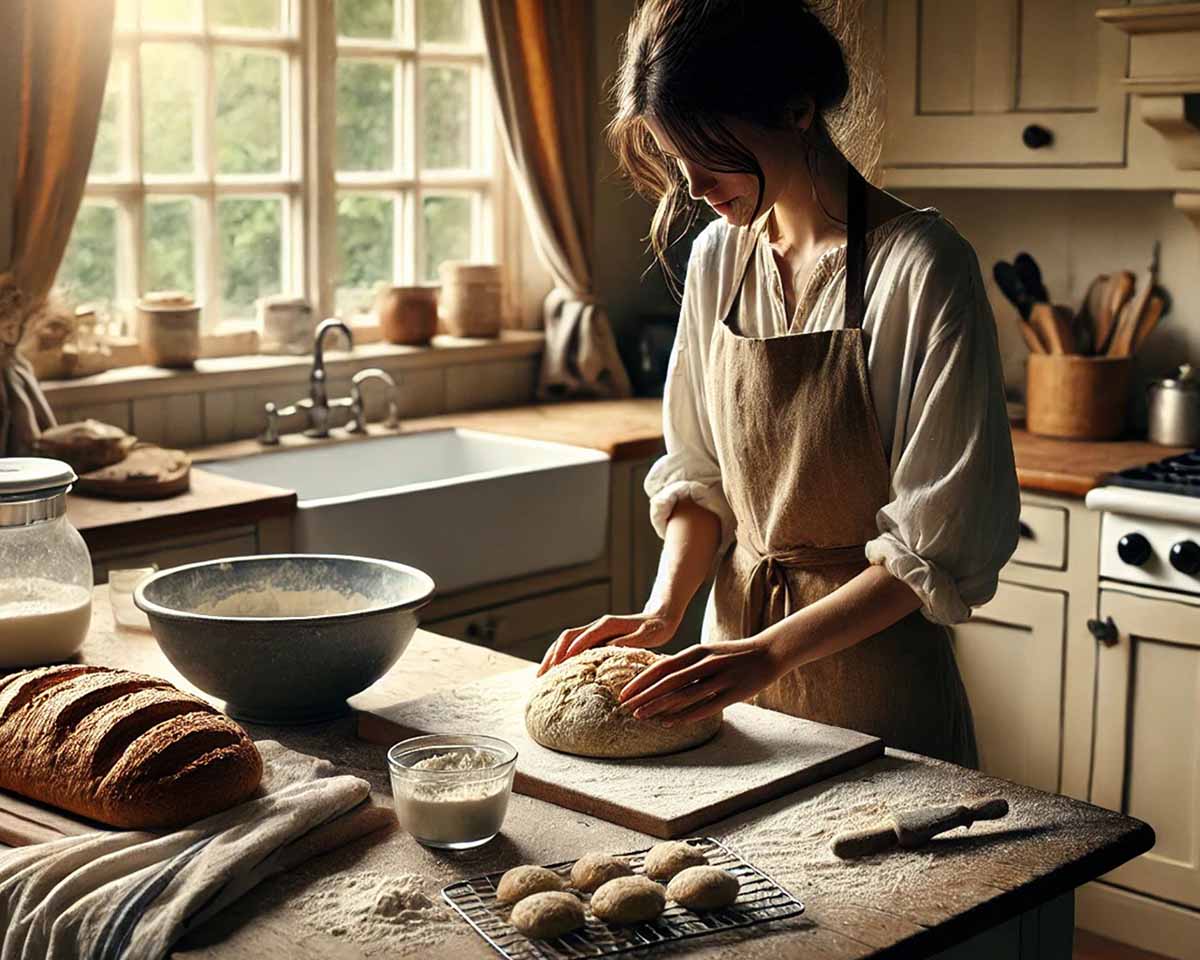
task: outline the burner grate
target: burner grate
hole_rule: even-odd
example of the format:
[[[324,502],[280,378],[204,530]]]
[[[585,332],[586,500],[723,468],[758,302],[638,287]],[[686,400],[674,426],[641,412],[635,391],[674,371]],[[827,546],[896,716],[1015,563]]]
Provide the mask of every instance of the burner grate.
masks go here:
[[[611,926],[588,914],[586,928],[562,938],[542,941],[528,939],[508,923],[509,907],[496,901],[495,894],[502,872],[449,884],[442,891],[442,896],[501,956],[510,960],[558,960],[614,956],[658,944],[667,943],[794,917],[804,912],[803,904],[761,871],[714,838],[691,838],[689,842],[703,849],[710,863],[734,874],[742,884],[737,901],[727,909],[698,914],[671,902],[655,922],[627,927]],[[623,855],[637,873],[641,873],[647,849]],[[573,860],[548,866],[568,879]]]
[[[1107,482],[1114,485],[1138,489],[1200,497],[1200,450],[1177,455],[1151,463],[1123,470],[1109,476]]]

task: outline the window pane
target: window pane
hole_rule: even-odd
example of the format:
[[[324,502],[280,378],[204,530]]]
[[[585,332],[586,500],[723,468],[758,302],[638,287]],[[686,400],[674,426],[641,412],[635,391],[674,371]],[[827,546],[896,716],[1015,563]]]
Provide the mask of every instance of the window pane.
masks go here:
[[[337,0],[337,31],[339,36],[366,38],[389,38],[393,36],[394,23],[393,0]]]
[[[132,29],[137,25],[138,7],[137,0],[116,0],[115,11],[115,26],[119,29]]]
[[[342,171],[375,171],[392,169],[394,154],[394,117],[393,113],[395,72],[390,64],[358,60],[340,60],[337,66],[337,168]]]
[[[109,70],[93,154],[89,171],[91,175],[110,176],[123,172],[125,152],[123,148],[127,126],[129,95],[129,74],[127,60],[114,56]]]
[[[88,201],[82,204],[57,276],[57,284],[72,303],[110,303],[116,296],[117,250],[117,211],[115,205]]]
[[[145,241],[143,286],[144,291],[165,290],[178,290],[195,295],[195,269],[194,264],[195,218],[193,201],[189,199],[169,200],[148,200],[145,207],[144,232]]]
[[[156,24],[168,24],[172,25],[193,24],[198,20],[197,0],[142,0],[142,25]]]
[[[215,26],[273,30],[278,30],[280,26],[280,0],[209,0],[209,23]]]
[[[278,55],[244,51],[239,49],[218,47],[215,51],[215,70],[217,85],[217,169],[221,174],[278,173],[282,166],[282,92],[283,58]]]
[[[222,318],[251,317],[254,313],[254,302],[258,297],[281,291],[282,237],[282,200],[275,198],[232,198],[219,201],[217,213],[221,260]]]
[[[422,203],[422,225],[424,233],[424,262],[422,272],[422,280],[438,280],[438,267],[443,261],[469,259],[471,252],[471,197],[462,195],[446,195],[442,196],[424,196]]]
[[[198,98],[199,53],[193,45],[148,43],[141,46],[143,117],[143,160],[146,172],[152,174],[186,174],[195,171],[195,153],[193,139],[195,108]]]
[[[469,40],[463,0],[419,0],[420,42],[464,45]]]
[[[390,281],[393,277],[393,204],[392,198],[357,194],[342,194],[338,201],[337,237],[339,266],[336,302],[339,314],[347,315],[370,310],[374,285],[380,281]]]
[[[471,167],[470,146],[470,87],[468,70],[462,68],[439,66],[423,66],[421,70],[422,95],[424,116],[423,129],[423,169],[462,169]]]

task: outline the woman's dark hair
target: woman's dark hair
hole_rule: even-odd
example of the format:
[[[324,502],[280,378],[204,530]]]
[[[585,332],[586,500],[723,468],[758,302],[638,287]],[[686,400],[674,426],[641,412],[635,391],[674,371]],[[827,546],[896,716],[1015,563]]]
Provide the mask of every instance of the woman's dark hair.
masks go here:
[[[682,222],[680,233],[691,227],[699,210],[676,163],[659,150],[644,120],[648,117],[659,123],[680,151],[696,163],[716,172],[755,174],[760,188],[754,218],[760,213],[765,177],[756,157],[732,133],[722,119],[735,116],[764,128],[781,128],[807,96],[816,107],[816,119],[840,105],[849,91],[849,73],[841,45],[805,0],[644,0],[632,19],[623,43],[620,66],[613,83],[615,114],[607,129],[608,143],[637,191],[657,202],[648,240],[673,290],[678,291],[678,280],[665,258],[675,226]]]

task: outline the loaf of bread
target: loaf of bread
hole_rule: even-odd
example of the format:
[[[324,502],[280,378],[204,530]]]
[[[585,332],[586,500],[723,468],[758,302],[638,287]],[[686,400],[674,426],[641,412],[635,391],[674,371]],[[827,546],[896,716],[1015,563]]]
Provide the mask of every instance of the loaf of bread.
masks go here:
[[[133,829],[175,828],[228,808],[252,796],[262,777],[262,761],[253,743],[238,725],[203,701],[156,677],[88,665],[62,665],[18,672],[0,677],[0,788],[117,827]]]
[[[663,657],[648,650],[624,647],[600,647],[587,650],[553,667],[536,681],[525,709],[526,731],[538,744],[563,753],[599,758],[628,758],[666,754],[694,747],[712,738],[722,726],[722,714],[695,721],[667,726],[654,718],[639,720],[617,700],[626,683]]]

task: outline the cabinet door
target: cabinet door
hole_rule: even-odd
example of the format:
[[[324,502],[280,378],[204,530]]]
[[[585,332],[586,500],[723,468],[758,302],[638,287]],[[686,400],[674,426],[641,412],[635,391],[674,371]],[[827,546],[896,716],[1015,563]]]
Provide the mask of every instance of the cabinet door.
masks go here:
[[[976,611],[970,621],[954,628],[954,650],[972,708],[983,772],[1055,793],[1058,787],[1061,734],[1061,699],[1065,634],[1066,594],[1000,582],[994,599]]]
[[[887,106],[883,159],[884,166],[1050,166],[1125,163],[1126,98],[1122,85],[1128,38],[1095,18],[1096,8],[1119,5],[1109,0],[886,0],[885,41],[885,87]],[[1051,131],[1052,143],[1035,149],[1023,142],[1025,131],[1033,125]]]
[[[460,616],[421,624],[427,630],[457,639],[485,646],[510,655],[539,662],[546,649],[563,629],[588,623],[609,611],[610,594],[608,583],[600,583],[528,598]]]
[[[1194,908],[1200,907],[1200,607],[1193,602],[1112,589],[1101,590],[1100,616],[1112,619],[1117,629],[1115,644],[1101,647],[1098,658],[1097,713],[1092,801],[1148,822],[1158,837],[1154,849],[1108,875],[1113,882]]]

